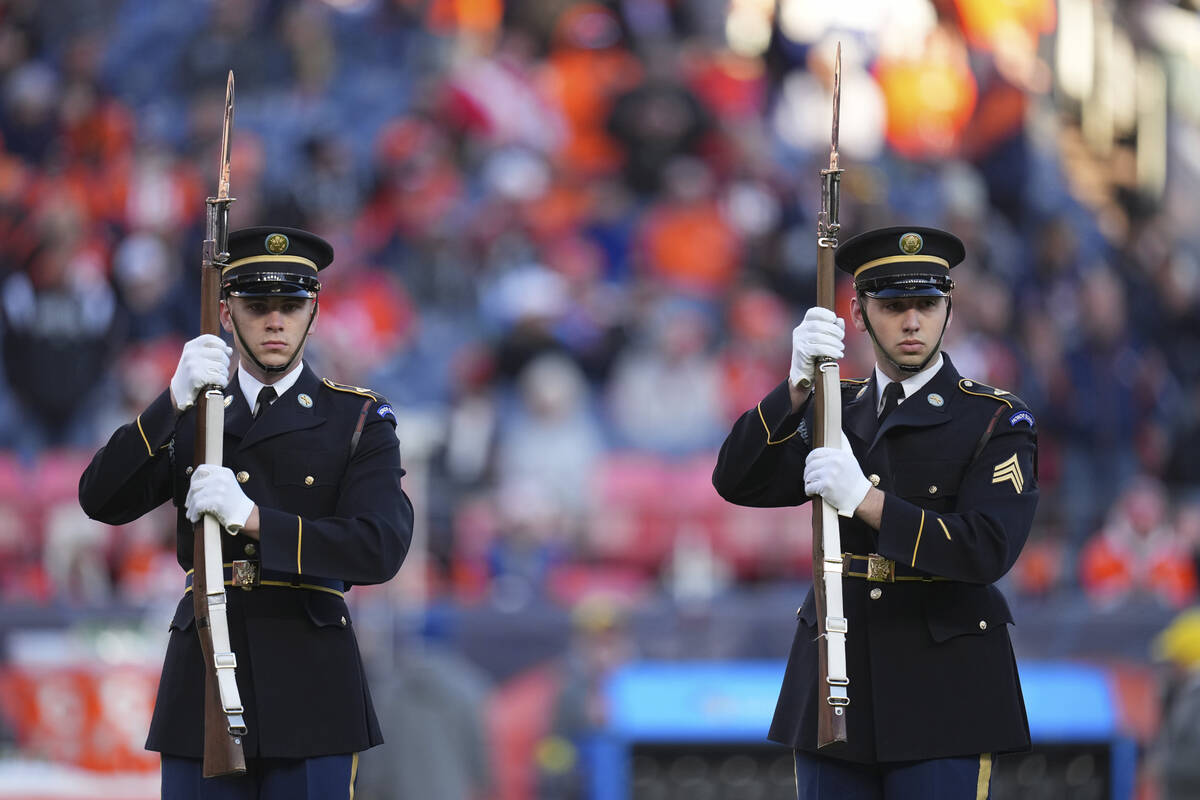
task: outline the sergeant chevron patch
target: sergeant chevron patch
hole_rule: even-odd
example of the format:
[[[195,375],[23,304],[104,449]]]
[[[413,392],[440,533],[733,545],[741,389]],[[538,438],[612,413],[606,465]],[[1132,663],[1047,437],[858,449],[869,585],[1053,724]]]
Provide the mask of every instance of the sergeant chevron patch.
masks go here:
[[[1018,494],[1022,493],[1024,481],[1022,472],[1019,465],[1016,452],[1011,457],[997,465],[994,469],[992,483],[1002,483],[1006,481],[1011,482]]]

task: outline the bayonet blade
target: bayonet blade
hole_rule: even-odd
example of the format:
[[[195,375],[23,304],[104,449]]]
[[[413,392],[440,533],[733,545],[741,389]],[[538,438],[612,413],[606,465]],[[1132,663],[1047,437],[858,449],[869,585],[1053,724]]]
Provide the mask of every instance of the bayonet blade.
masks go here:
[[[229,198],[230,180],[231,138],[234,108],[234,76],[231,69],[228,74],[222,136],[220,158],[220,167],[217,199],[224,200]]]
[[[835,170],[839,168],[839,151],[840,98],[841,46],[839,41],[836,46],[833,82],[833,107],[831,141],[830,170]]]

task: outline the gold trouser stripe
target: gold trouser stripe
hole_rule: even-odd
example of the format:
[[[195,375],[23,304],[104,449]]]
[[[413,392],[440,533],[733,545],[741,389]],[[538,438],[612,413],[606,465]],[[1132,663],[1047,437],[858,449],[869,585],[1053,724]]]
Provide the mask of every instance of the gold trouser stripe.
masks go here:
[[[789,439],[795,435],[795,431],[782,439],[774,441],[771,440],[771,432],[769,427],[766,422],[761,410],[761,402],[757,408],[759,416],[767,435],[767,444],[772,445],[781,443]]]
[[[234,268],[247,263],[262,262],[271,262],[296,263],[305,265],[315,270],[317,269],[315,262],[298,256],[288,255],[256,255],[235,261],[223,266],[222,271],[222,275]]]
[[[990,779],[992,768],[992,753],[985,753],[980,755],[980,763],[977,786],[976,800],[988,800],[989,795]]]
[[[140,415],[137,416],[136,421],[140,433],[147,448],[148,453],[152,458],[154,454],[153,450],[149,444],[146,436],[140,422]]]
[[[357,752],[352,755],[352,762],[349,786],[349,791],[348,796],[349,800],[354,800],[355,792],[356,775],[358,766],[359,756]]]
[[[924,255],[896,255],[873,260],[862,265],[857,268],[854,273],[854,278],[857,278],[861,272],[870,268],[891,263],[914,262],[930,262],[938,264],[949,269],[949,264],[947,260],[939,257]]]
[[[297,533],[297,574],[302,574],[301,563],[301,553],[302,531],[302,519],[298,515],[297,520],[298,524]]]
[[[943,529],[947,540],[951,540],[951,537],[947,527],[942,519],[938,518],[937,520]]]
[[[914,547],[911,566],[915,568],[915,563],[921,537],[923,531],[923,527],[925,519],[925,511],[922,510],[920,523]]]

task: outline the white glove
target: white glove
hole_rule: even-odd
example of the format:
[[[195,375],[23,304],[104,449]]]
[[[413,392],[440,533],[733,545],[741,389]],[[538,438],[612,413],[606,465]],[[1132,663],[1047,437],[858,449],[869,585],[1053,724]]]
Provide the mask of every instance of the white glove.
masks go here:
[[[843,432],[841,448],[823,447],[813,449],[806,460],[804,475],[805,490],[808,495],[821,497],[838,511],[840,516],[852,517],[855,510],[862,502],[872,485],[863,473]]]
[[[254,502],[245,495],[231,470],[227,467],[211,465],[201,465],[194,470],[185,503],[186,516],[193,523],[197,522],[203,514],[210,513],[232,534],[236,534],[244,526],[255,506]]]
[[[210,334],[204,334],[189,341],[185,344],[175,373],[170,382],[170,393],[176,409],[181,412],[193,405],[197,392],[203,387],[211,385],[223,388],[228,381],[232,349],[217,336]]]
[[[810,387],[815,378],[815,362],[818,357],[837,359],[841,359],[844,353],[844,320],[835,316],[832,311],[819,307],[812,307],[806,313],[804,319],[792,332],[792,354],[789,378],[791,386]]]

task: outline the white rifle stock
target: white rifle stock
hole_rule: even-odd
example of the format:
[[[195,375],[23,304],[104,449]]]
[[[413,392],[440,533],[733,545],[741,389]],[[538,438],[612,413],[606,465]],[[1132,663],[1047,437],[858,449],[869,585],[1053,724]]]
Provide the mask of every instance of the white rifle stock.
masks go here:
[[[818,747],[847,740],[846,709],[850,701],[846,657],[846,639],[848,624],[843,611],[842,561],[838,510],[818,497],[813,503],[813,569],[819,654],[818,711]],[[830,163],[822,172],[821,208],[818,221],[817,305],[835,311],[835,272],[834,253],[837,246],[840,167],[838,149],[840,93],[840,42],[837,47],[834,75],[833,110]],[[836,360],[826,359],[818,362],[819,375],[814,387],[814,446],[841,447],[841,400],[839,367]]]
[[[195,624],[205,662],[204,747],[202,774],[206,777],[243,773],[246,769],[242,740],[247,731],[236,681],[236,657],[231,648],[226,610],[220,524],[214,516],[207,514],[194,527],[193,594]],[[233,113],[234,79],[230,70],[228,78],[217,197],[206,198],[206,237],[203,244],[201,279],[201,333],[219,335],[218,315],[221,268],[228,259],[227,249],[229,196],[230,152]],[[198,397],[195,464],[223,465],[224,394],[219,387],[209,387]]]

